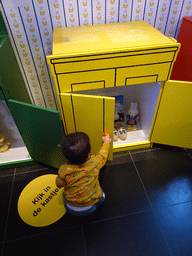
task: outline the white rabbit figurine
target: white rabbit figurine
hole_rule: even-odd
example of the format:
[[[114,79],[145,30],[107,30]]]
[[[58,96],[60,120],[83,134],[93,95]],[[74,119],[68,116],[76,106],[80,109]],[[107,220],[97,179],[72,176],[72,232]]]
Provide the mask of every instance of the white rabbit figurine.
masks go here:
[[[131,102],[131,106],[129,110],[128,111],[128,115],[125,117],[128,119],[127,124],[128,124],[127,129],[128,130],[136,131],[137,129],[137,125],[136,127],[137,123],[136,120],[138,119],[140,115],[139,114],[138,107],[138,103]]]

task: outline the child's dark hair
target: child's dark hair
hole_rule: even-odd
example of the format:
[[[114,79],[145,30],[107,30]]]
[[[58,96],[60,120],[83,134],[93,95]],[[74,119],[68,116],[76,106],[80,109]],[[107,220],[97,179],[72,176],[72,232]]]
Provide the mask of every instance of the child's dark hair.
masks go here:
[[[71,164],[77,164],[77,165],[81,164],[85,162],[91,149],[90,142],[88,135],[82,132],[76,132],[68,135],[62,142],[62,150],[64,155]]]

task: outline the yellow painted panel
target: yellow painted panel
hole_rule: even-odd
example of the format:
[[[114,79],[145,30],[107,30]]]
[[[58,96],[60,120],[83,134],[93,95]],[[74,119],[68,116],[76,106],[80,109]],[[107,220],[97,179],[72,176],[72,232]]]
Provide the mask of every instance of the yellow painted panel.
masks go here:
[[[126,85],[135,84],[141,84],[146,83],[155,82],[157,81],[157,77],[159,76],[155,75],[152,75],[150,76],[146,76],[145,78],[145,76],[130,78],[126,78]]]
[[[142,142],[130,144],[125,145],[121,145],[113,147],[113,152],[118,152],[130,150],[142,149],[143,148],[148,148],[152,147],[152,143],[148,141],[149,142]]]
[[[55,70],[56,74],[62,73],[82,71],[92,70],[99,69],[103,69],[121,67],[129,66],[140,65],[155,63],[160,63],[164,62],[173,61],[174,57],[176,49],[175,50],[171,52],[167,52],[167,49],[159,49],[159,52],[158,52],[151,54],[152,50],[150,50],[145,53],[141,52],[142,51],[137,52],[137,51],[130,53],[126,53],[124,54],[125,56],[115,58],[111,56],[106,56],[106,58],[103,58],[103,56],[98,55],[96,60],[92,60],[92,57],[90,56],[90,60],[83,61],[79,61],[67,62],[65,57],[62,61],[66,63],[61,63],[55,64]]]
[[[121,86],[127,84],[127,85],[132,84],[137,84],[141,83],[142,79],[138,79],[138,77],[144,77],[148,76],[149,78],[149,80],[147,82],[152,82],[150,77],[153,76],[157,76],[157,80],[155,81],[164,81],[168,79],[171,63],[162,63],[160,64],[146,65],[142,66],[138,66],[122,68],[117,69],[116,84],[116,86]],[[153,77],[152,80],[154,79]],[[146,81],[146,77],[145,80]]]
[[[138,56],[150,54],[157,54],[161,52],[161,56],[170,56],[166,59],[168,61],[172,59],[172,55],[168,54],[169,55],[162,55],[163,54],[169,52],[177,52],[179,49],[179,44],[177,43],[178,44],[172,47],[163,47],[158,46],[158,48],[154,48],[148,49],[148,48],[140,50],[138,49],[133,50],[135,51],[119,51],[115,48],[114,50],[109,53],[104,51],[103,53],[99,52],[93,55],[89,55],[85,54],[67,57],[63,54],[54,55],[50,55],[46,57],[49,65],[55,64],[56,70],[59,71],[57,64],[60,64],[76,62],[94,61],[100,59],[120,58],[123,57],[131,57],[136,55]],[[163,57],[162,60],[166,58]]]
[[[179,44],[175,41],[168,37],[167,37],[145,21],[134,21],[132,22],[127,22],[108,24],[93,25],[74,27],[58,28],[54,29],[53,38],[53,55],[64,54],[70,56],[78,54],[82,55],[87,54],[102,52],[111,52],[111,49],[119,49],[122,51],[127,48],[130,52],[134,48],[141,49],[163,47],[169,47],[178,46]]]
[[[47,56],[46,59],[47,59],[47,63],[49,64],[52,76],[53,76],[55,87],[57,94],[59,94],[59,90],[56,76],[54,68],[55,67],[51,64],[52,56]]]
[[[172,81],[167,81],[164,86],[162,96],[156,118],[154,126],[154,130],[152,132],[152,136],[151,140],[153,143],[157,143],[175,146],[188,148],[192,148],[192,103],[191,99],[192,93],[192,82]]]
[[[66,93],[64,94],[60,94],[60,103],[61,111],[63,115],[62,117],[65,130],[66,134],[67,135],[76,131],[75,127],[74,118],[72,102],[71,94]]]
[[[104,88],[105,85],[105,81],[100,81],[102,82],[97,81],[99,82],[90,82],[84,83],[72,84],[72,89],[74,92],[77,91],[89,90],[98,89]]]
[[[65,117],[64,117],[66,124],[67,122],[67,127],[68,133],[74,132],[74,127],[76,131],[81,132],[85,132],[89,136],[91,144],[91,151],[93,154],[97,154],[102,144],[102,137],[104,132],[108,132],[112,137],[113,133],[114,117],[114,112],[115,98],[108,98],[98,96],[94,96],[80,95],[74,94],[62,93],[61,96],[62,103],[65,108],[69,103],[70,107],[68,107],[69,113],[64,112]],[[111,143],[110,154],[110,161],[112,158],[112,153],[113,149]],[[70,100],[68,99],[70,95]]]
[[[72,92],[80,90],[97,89],[111,87],[113,87],[115,82],[115,70],[111,69],[109,70],[100,70],[85,72],[81,72],[65,74],[58,75],[58,83],[59,89],[61,93],[66,92]]]

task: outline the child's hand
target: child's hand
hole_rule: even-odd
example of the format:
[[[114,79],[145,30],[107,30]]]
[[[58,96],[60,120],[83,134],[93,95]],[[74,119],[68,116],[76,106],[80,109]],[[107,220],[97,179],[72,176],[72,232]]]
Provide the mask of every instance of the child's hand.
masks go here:
[[[112,140],[109,135],[110,134],[105,134],[107,135],[103,135],[102,140],[104,142],[110,143]]]

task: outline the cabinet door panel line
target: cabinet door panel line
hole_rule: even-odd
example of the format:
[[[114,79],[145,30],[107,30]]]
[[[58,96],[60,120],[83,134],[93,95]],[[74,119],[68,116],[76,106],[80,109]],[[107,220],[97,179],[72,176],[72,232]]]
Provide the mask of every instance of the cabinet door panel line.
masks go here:
[[[103,135],[105,132],[105,113],[106,115],[105,110],[105,98],[103,98]]]
[[[61,111],[64,123],[64,130],[67,136],[68,134],[67,125],[64,112],[64,108],[62,102],[60,94],[57,96],[60,98],[60,102],[61,106],[60,111]]]
[[[116,87],[117,75],[117,68],[115,68],[115,76],[114,83],[114,87]]]
[[[104,86],[102,87],[105,88],[105,80],[100,80],[98,81],[94,81],[86,82],[76,83],[72,83],[71,86],[71,92],[74,92],[74,90],[73,86],[77,85],[81,85],[94,83],[98,83],[103,82]]]
[[[130,79],[132,79],[135,80],[133,79],[144,78],[142,79],[147,78],[155,78],[155,81],[152,82],[158,82],[158,76],[160,75],[156,74],[153,74],[155,75],[140,76],[135,77],[131,77],[125,78],[125,85],[130,85],[126,83],[128,82],[127,81]],[[145,83],[144,81],[143,83]]]
[[[75,111],[74,110],[73,97],[71,93],[71,102],[72,108],[73,118],[74,122],[75,132],[77,132],[77,130],[75,118]]]
[[[142,76],[130,77],[126,78],[125,81],[126,83],[126,80],[130,79],[139,78],[147,77],[151,77],[155,76],[156,78],[156,83],[158,79],[158,74],[155,74],[153,75]]]
[[[58,87],[57,85],[58,89],[60,95],[61,92],[59,79],[57,74],[55,75],[57,83]]]
[[[57,85],[59,93],[67,92],[71,92],[71,88],[74,91],[72,92],[77,91],[88,90],[105,88],[114,86],[115,74],[115,69],[110,69],[106,70],[97,70],[88,72],[80,72],[65,74],[56,75],[57,79]],[[77,86],[72,86],[75,85]]]
[[[71,102],[73,113],[73,117],[75,129],[75,132],[77,132],[77,128],[75,118],[75,111],[73,101],[73,96],[71,93]],[[103,107],[102,105],[103,113],[103,128],[102,126],[103,133],[105,130],[105,99],[103,99]]]
[[[75,117],[75,112],[73,100],[73,96],[71,93],[71,103],[72,107],[73,117],[74,122],[75,132],[77,132],[77,129]],[[103,97],[103,107],[102,105],[103,113],[103,126],[102,129],[104,133],[105,130],[105,117],[104,119],[105,115],[105,100]]]
[[[153,76],[157,77],[158,80],[150,79],[145,79],[145,82],[151,82],[164,81],[168,78],[170,74],[166,74],[168,73],[168,68],[170,72],[170,70],[171,62],[167,62],[159,64],[153,65],[155,64],[144,65],[140,65],[132,67],[118,68],[117,71],[117,78],[116,85],[119,86],[123,86],[121,85],[125,84],[125,79],[127,79],[126,82],[130,84],[134,84],[139,78],[137,77],[149,77],[149,78]],[[138,83],[142,83],[142,81],[137,81]],[[129,80],[128,79],[129,77],[133,78]],[[134,80],[134,78],[138,78]]]

